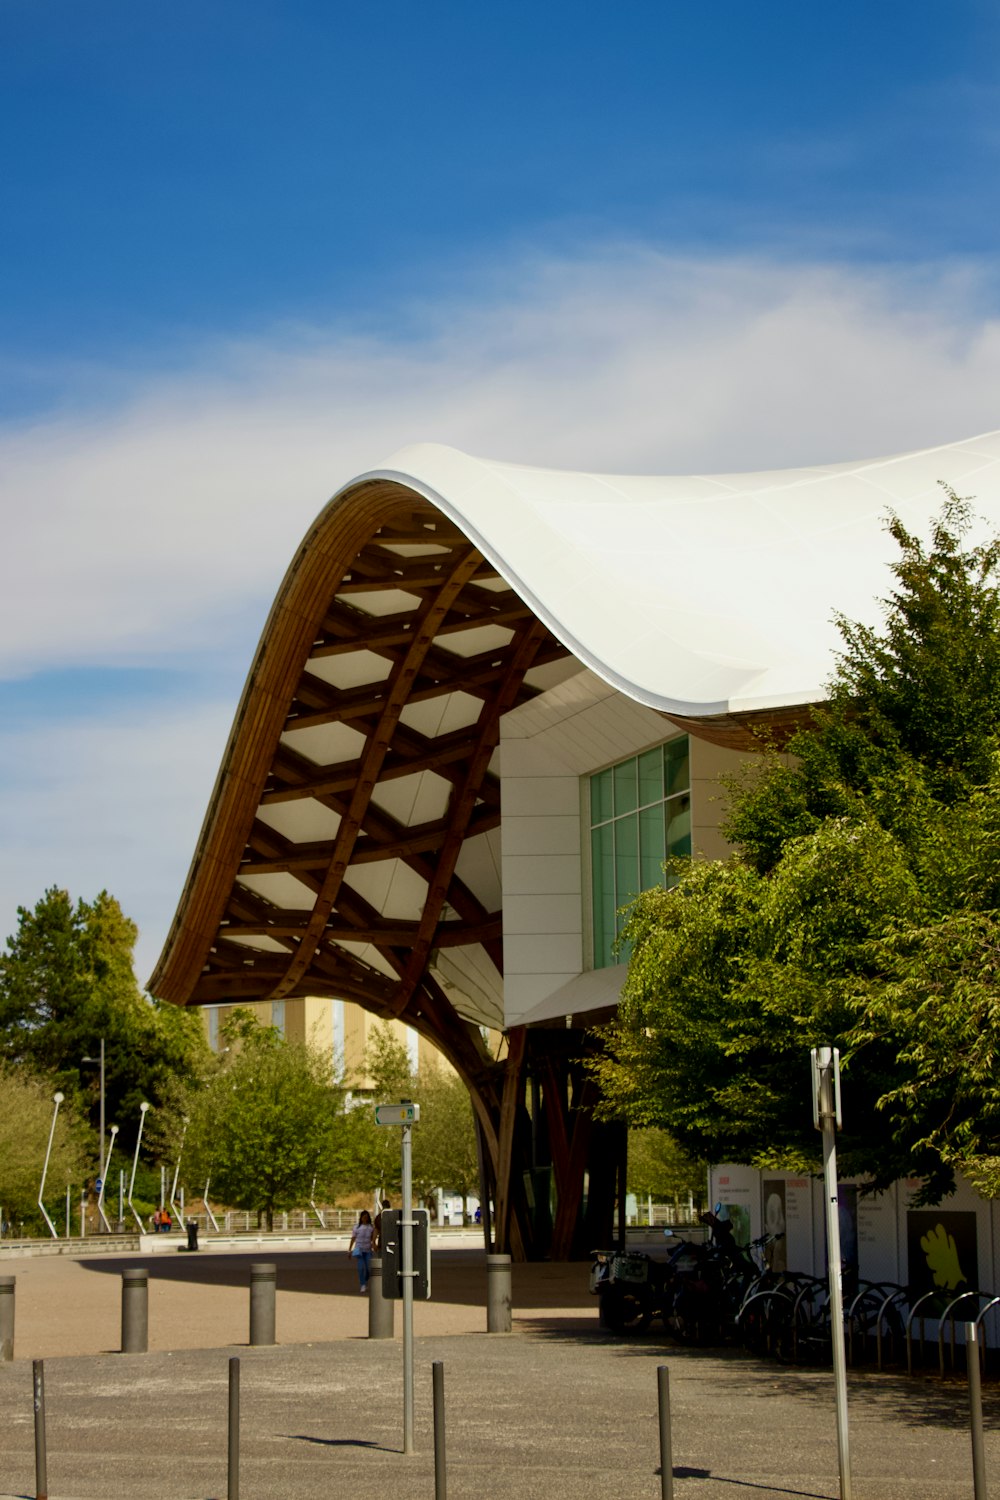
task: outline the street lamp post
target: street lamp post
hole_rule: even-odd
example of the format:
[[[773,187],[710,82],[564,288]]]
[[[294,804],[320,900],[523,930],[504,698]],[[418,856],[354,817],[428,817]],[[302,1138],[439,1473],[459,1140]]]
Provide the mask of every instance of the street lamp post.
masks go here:
[[[101,1174],[97,1205],[99,1216],[106,1232],[111,1233],[111,1226],[103,1207],[104,1196],[107,1184],[107,1173],[114,1147],[115,1139],[118,1132],[118,1127],[115,1123],[110,1126],[110,1137],[106,1159],[103,1164]]]
[[[146,1113],[151,1107],[148,1102],[143,1101],[140,1106],[140,1123],[136,1143],[127,1201],[141,1233],[144,1229],[143,1223],[134,1207],[133,1198],[134,1184],[138,1161],[140,1147]]]
[[[58,1239],[58,1233],[43,1203],[45,1184],[59,1109],[64,1097],[62,1091],[57,1091],[54,1095],[54,1109],[39,1191],[38,1200],[38,1205],[53,1237]]]
[[[189,1121],[189,1117],[185,1115],[183,1119],[182,1131],[169,1200],[169,1205],[180,1227],[182,1215],[178,1213],[175,1202],[185,1136]]]
[[[105,1102],[106,1098],[105,1077],[105,1041],[103,1036],[100,1041],[99,1059],[86,1056],[80,1060],[83,1064],[99,1064],[100,1074],[100,1120],[99,1124],[100,1140],[99,1160],[101,1169],[100,1175],[104,1179],[106,1165],[104,1157],[105,1141]]]

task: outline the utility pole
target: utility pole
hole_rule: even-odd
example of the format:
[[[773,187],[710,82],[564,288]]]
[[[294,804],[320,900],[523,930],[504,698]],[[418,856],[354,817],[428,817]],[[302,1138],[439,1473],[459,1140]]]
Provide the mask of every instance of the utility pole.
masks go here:
[[[839,1049],[827,1046],[812,1049],[813,1107],[814,1124],[822,1132],[831,1330],[837,1418],[837,1439],[841,1500],[852,1500],[846,1376],[846,1354],[844,1332],[838,1183],[835,1140],[837,1127],[842,1124],[840,1092]]]

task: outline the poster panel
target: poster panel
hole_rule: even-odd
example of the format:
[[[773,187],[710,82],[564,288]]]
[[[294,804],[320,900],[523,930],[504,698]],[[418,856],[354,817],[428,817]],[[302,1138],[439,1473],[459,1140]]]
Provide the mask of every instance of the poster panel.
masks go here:
[[[787,1192],[785,1179],[764,1177],[762,1183],[764,1233],[771,1237],[764,1246],[765,1261],[770,1270],[782,1272],[788,1270],[787,1231]]]
[[[952,1293],[978,1286],[977,1214],[969,1211],[909,1210],[906,1214],[908,1281],[917,1294],[933,1290]]]

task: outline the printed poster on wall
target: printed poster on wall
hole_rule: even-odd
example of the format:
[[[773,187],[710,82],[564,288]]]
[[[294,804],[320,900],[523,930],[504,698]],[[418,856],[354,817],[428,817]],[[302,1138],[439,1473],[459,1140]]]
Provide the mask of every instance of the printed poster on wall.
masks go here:
[[[788,1269],[786,1228],[787,1220],[786,1181],[782,1178],[766,1178],[762,1180],[764,1219],[764,1233],[772,1238],[763,1246],[766,1263],[771,1270],[784,1271]]]
[[[972,1211],[909,1210],[907,1214],[908,1281],[918,1293],[936,1290],[953,1293],[978,1286],[977,1215]]]

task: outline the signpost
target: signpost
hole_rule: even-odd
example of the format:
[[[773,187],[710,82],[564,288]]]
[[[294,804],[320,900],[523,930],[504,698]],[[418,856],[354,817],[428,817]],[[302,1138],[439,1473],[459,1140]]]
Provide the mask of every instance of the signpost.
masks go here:
[[[828,1047],[812,1048],[813,1106],[814,1125],[822,1131],[827,1234],[827,1250],[830,1291],[830,1317],[837,1414],[837,1436],[841,1500],[851,1500],[851,1478],[849,1449],[845,1343],[844,1338],[838,1184],[835,1141],[836,1129],[842,1123],[840,1094],[839,1049]]]
[[[402,1211],[387,1209],[382,1211],[380,1240],[382,1260],[382,1296],[387,1299],[402,1299],[403,1292],[401,1244],[402,1240],[401,1225]],[[431,1282],[429,1229],[430,1215],[426,1209],[413,1209],[411,1215],[413,1223],[412,1278],[414,1300],[428,1300],[431,1295]]]
[[[398,1275],[402,1285],[403,1315],[403,1392],[404,1396],[403,1439],[404,1455],[413,1454],[414,1368],[413,1329],[414,1267],[413,1241],[414,1219],[412,1204],[412,1124],[419,1122],[419,1105],[405,1100],[397,1104],[382,1104],[375,1107],[376,1125],[401,1126],[402,1206],[396,1222],[401,1230],[401,1263]],[[386,1235],[384,1212],[382,1238]]]

